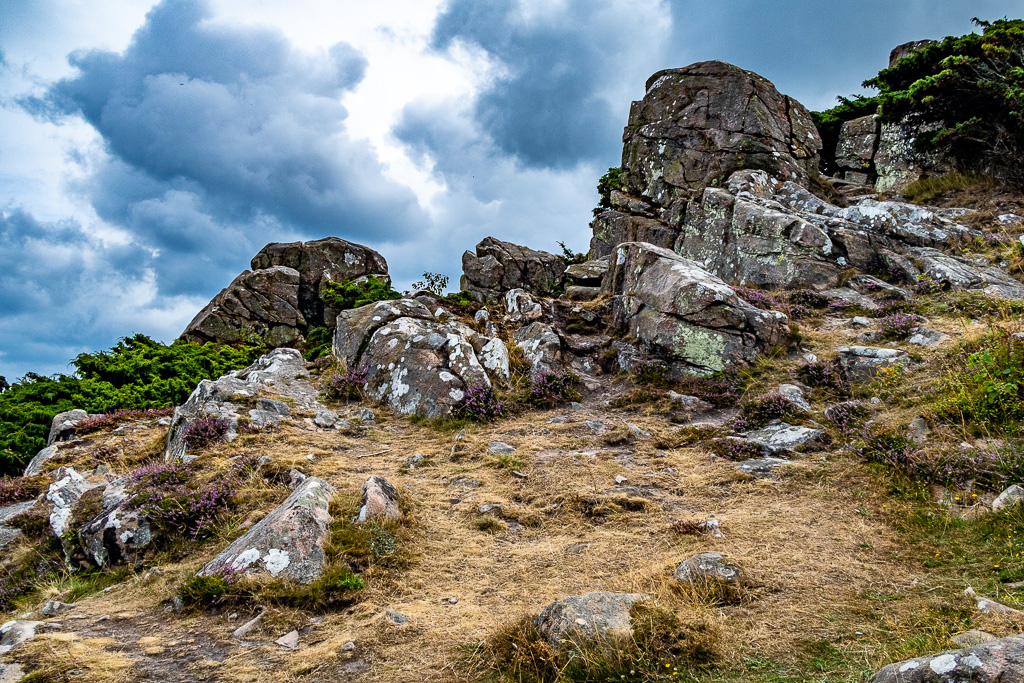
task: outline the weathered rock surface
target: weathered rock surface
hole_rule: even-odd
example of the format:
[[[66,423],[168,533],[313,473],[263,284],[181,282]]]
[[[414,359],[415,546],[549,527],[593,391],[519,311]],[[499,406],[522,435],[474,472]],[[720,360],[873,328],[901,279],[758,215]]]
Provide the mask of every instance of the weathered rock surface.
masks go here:
[[[251,266],[253,270],[281,267],[293,268],[299,275],[298,301],[300,311],[309,327],[325,325],[332,328],[338,311],[325,308],[321,298],[328,282],[355,281],[367,276],[372,276],[390,284],[387,262],[381,254],[370,248],[335,237],[329,237],[309,242],[275,243],[268,244],[252,259]]]
[[[766,348],[784,344],[788,333],[788,320],[783,313],[758,309],[740,298],[733,289],[695,263],[668,250],[644,243],[626,243],[618,246],[610,261],[610,269],[606,288],[616,296],[614,307],[615,322],[625,327],[629,341],[637,347],[641,355],[663,363],[671,375],[708,374],[751,361]]]
[[[51,422],[51,426],[48,432],[47,447],[59,441],[66,441],[75,436],[75,428],[76,424],[90,416],[85,411],[80,409],[73,409],[73,410],[62,412],[55,415]]]
[[[299,309],[299,272],[292,268],[275,266],[254,271],[244,271],[199,312],[182,333],[181,338],[188,341],[234,343],[263,338],[272,346],[281,346],[297,342],[306,326],[306,321]]]
[[[358,516],[355,521],[359,523],[376,520],[381,521],[398,521],[401,517],[401,511],[399,505],[399,497],[397,489],[383,477],[376,474],[367,479],[361,490],[362,502]]]
[[[870,683],[937,683],[947,681],[951,683],[1005,683],[1012,681],[1024,680],[1024,636],[1017,635],[986,642],[976,646],[960,650],[952,650],[888,665],[879,671],[870,679]]]
[[[331,517],[327,509],[336,489],[322,479],[310,477],[297,487],[286,500],[202,568],[199,573],[200,577],[220,575],[227,571],[242,573],[247,576],[269,575],[273,577],[282,577],[304,584],[312,583],[322,573],[325,557],[323,548],[328,536]]]
[[[840,362],[850,381],[855,383],[871,381],[877,374],[880,368],[891,368],[901,365],[905,367],[910,361],[909,355],[904,351],[897,349],[862,346],[845,346],[834,349],[839,355]]]
[[[73,469],[67,468],[61,471],[62,476],[47,489],[46,500],[51,504],[49,519],[49,524],[55,536],[59,538],[68,531],[74,507],[83,494],[99,485],[85,481],[83,477]]]
[[[720,553],[710,552],[695,555],[683,561],[677,568],[675,572],[675,578],[679,581],[687,583],[700,583],[706,581],[718,581],[733,582],[738,580],[739,574],[739,568],[724,561],[723,557]]]
[[[128,498],[124,479],[107,484],[103,497],[103,512],[80,528],[78,532],[78,538],[89,562],[100,568],[112,567],[127,563],[137,563],[141,558],[141,552],[152,542],[152,530],[147,520],[137,512],[125,509],[124,504]]]
[[[1014,484],[1003,490],[995,499],[992,503],[992,509],[998,510],[1024,503],[1024,487]],[[0,513],[1,518],[3,513]]]
[[[465,391],[476,385],[490,385],[493,379],[508,379],[509,365],[508,351],[501,339],[485,337],[459,321],[442,322],[425,306],[417,300],[402,299],[397,301],[381,302],[341,313],[338,318],[333,347],[335,357],[348,367],[367,367],[366,393],[401,413],[437,417],[444,415],[465,396]]]
[[[880,124],[876,115],[872,114],[845,122],[841,128],[835,154],[836,162],[845,179],[856,182],[865,183],[872,178],[874,171],[873,160],[878,143]]]
[[[261,357],[245,369],[230,372],[218,379],[201,381],[185,403],[175,409],[167,437],[165,455],[167,461],[182,459],[187,447],[185,437],[188,426],[199,419],[208,417],[224,420],[227,425],[226,440],[231,441],[237,437],[238,420],[245,408],[245,403],[254,399],[257,394],[270,393],[290,399],[296,409],[316,413],[324,408],[318,401],[319,392],[309,380],[310,374],[300,353],[295,349],[279,348]],[[256,417],[268,424],[275,422],[267,416],[282,416],[283,412],[278,404],[284,405],[289,414],[292,409],[278,401],[259,403]]]
[[[522,349],[527,359],[535,369],[551,369],[562,361],[561,346],[561,340],[558,334],[550,325],[540,322],[535,322],[518,329],[514,334],[513,339],[517,347]]]
[[[475,300],[487,303],[496,303],[506,291],[518,288],[534,294],[547,295],[560,289],[564,282],[565,262],[555,255],[487,237],[476,246],[475,253],[467,251],[463,254],[462,260],[464,273],[460,282],[462,290],[469,291]]]
[[[744,433],[743,440],[761,447],[765,456],[780,456],[797,452],[801,449],[812,449],[822,444],[826,434],[821,430],[806,427],[796,426],[782,422],[764,428]]]
[[[562,652],[584,643],[598,647],[620,639],[628,639],[632,633],[630,611],[635,604],[649,600],[647,595],[607,592],[593,592],[578,596],[570,596],[557,601],[546,607],[533,621],[555,651]]]
[[[39,621],[13,620],[0,625],[0,654],[4,654],[18,646],[35,638],[36,630],[44,623]]]
[[[7,524],[27,512],[35,505],[35,501],[26,501],[3,507],[0,507],[0,550],[21,537],[23,533],[17,528]]]
[[[41,473],[46,462],[58,456],[60,452],[58,444],[54,443],[40,450],[27,465],[23,475],[27,477],[37,475]]]

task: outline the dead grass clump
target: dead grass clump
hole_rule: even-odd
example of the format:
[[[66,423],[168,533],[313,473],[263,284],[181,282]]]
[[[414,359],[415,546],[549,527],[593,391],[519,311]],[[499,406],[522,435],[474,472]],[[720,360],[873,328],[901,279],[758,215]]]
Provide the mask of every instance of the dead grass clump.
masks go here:
[[[573,509],[588,517],[597,518],[628,512],[642,512],[648,509],[649,503],[646,499],[621,493],[614,493],[608,494],[576,493],[569,496],[562,508]]]
[[[682,427],[672,431],[663,431],[657,434],[654,443],[655,448],[666,450],[682,448],[708,442],[718,434],[718,428],[709,425]]]
[[[647,682],[679,680],[680,675],[686,676],[711,668],[721,659],[720,628],[715,620],[705,617],[684,621],[675,614],[655,606],[639,603],[630,610],[632,637],[596,640],[585,640],[577,636],[555,648],[541,633],[531,617],[524,616],[501,629],[476,648],[471,659],[478,668],[501,680],[546,683],[558,681],[622,681]]]
[[[751,595],[746,582],[742,577],[730,581],[709,577],[704,577],[689,581],[674,581],[670,584],[672,593],[684,602],[688,604],[708,607],[715,606],[735,606],[751,603]]]
[[[27,683],[56,683],[71,680],[103,681],[107,683],[119,683],[137,680],[132,671],[133,660],[119,652],[120,648],[115,640],[108,638],[83,638],[73,633],[39,634],[32,640],[20,646],[9,655],[10,659],[24,666],[30,673],[21,680]]]
[[[904,193],[907,200],[913,203],[931,203],[941,199],[951,199],[956,198],[957,206],[973,206],[982,198],[981,196],[999,187],[1001,183],[994,176],[968,173],[954,172],[943,175],[920,179],[908,186]]]

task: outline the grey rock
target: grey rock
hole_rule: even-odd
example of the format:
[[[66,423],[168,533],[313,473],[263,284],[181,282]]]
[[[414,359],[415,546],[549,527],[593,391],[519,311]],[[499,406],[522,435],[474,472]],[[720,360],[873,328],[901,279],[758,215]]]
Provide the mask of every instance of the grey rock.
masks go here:
[[[1024,502],[1024,487],[1014,484],[1003,490],[995,499],[992,504],[993,510],[998,510],[1010,507]]]
[[[55,600],[47,601],[40,612],[43,617],[51,618],[57,616],[62,613],[76,608],[76,605],[70,604]]]
[[[85,481],[81,475],[71,468],[62,468],[58,473],[60,477],[57,481],[50,485],[46,494],[46,500],[51,504],[49,522],[53,534],[59,538],[69,530],[73,510],[78,501],[84,493],[99,485]]]
[[[570,285],[565,288],[565,295],[569,300],[577,302],[583,302],[592,301],[600,296],[602,291],[600,286],[588,286]]]
[[[15,527],[10,526],[7,524],[32,509],[35,505],[35,501],[27,501],[5,506],[0,508],[0,549],[2,549],[22,536],[21,530]]]
[[[981,630],[971,630],[957,634],[951,637],[953,644],[961,648],[968,648],[982,644],[996,639],[996,636]]]
[[[781,384],[778,388],[778,392],[787,399],[797,408],[802,411],[806,412],[810,412],[810,405],[806,399],[802,389],[796,385],[790,384]]]
[[[919,416],[911,420],[909,424],[910,431],[915,441],[922,442],[926,440],[931,430],[927,420],[923,417]]]
[[[140,561],[143,551],[153,540],[152,530],[147,519],[136,511],[124,510],[124,504],[127,500],[126,480],[120,479],[107,485],[103,497],[103,510],[99,515],[82,526],[78,533],[78,539],[88,560],[98,567],[107,568],[127,563],[136,563]]]
[[[907,339],[908,343],[923,346],[931,346],[941,343],[949,338],[947,334],[919,326],[914,333]]]
[[[242,639],[251,633],[259,624],[262,618],[263,614],[261,613],[250,620],[243,624],[233,631],[232,637],[236,639]]]
[[[510,322],[517,323],[521,323],[532,320],[537,320],[543,316],[543,310],[541,306],[529,293],[522,289],[518,288],[507,291],[504,295],[504,303],[508,317]]]
[[[0,655],[4,654],[8,652],[22,644],[31,640],[35,637],[37,629],[44,625],[42,621],[13,620],[0,625]]]
[[[60,454],[59,446],[55,443],[40,450],[31,460],[24,471],[23,476],[35,476],[42,473],[43,467],[46,462],[52,459]]]
[[[677,568],[675,572],[675,577],[678,581],[688,583],[700,583],[705,581],[714,580],[728,582],[737,582],[740,573],[738,567],[726,563],[720,553],[710,552],[695,555],[683,561]]]
[[[297,630],[293,630],[275,641],[275,644],[286,649],[294,649],[298,646],[299,640],[299,634]]]
[[[610,260],[608,289],[615,297],[613,308],[615,322],[626,326],[628,342],[636,345],[643,356],[664,363],[670,376],[678,377],[690,374],[706,375],[753,361],[763,349],[783,344],[788,335],[788,320],[783,313],[760,310],[740,298],[731,287],[693,262],[670,251],[644,243],[625,243],[617,246]]]
[[[516,346],[522,350],[533,367],[539,369],[551,369],[560,363],[562,358],[561,345],[561,339],[550,325],[539,322],[535,322],[518,329],[514,334],[514,341]]]
[[[401,510],[399,504],[399,497],[397,489],[383,477],[378,475],[373,475],[367,479],[362,488],[362,504],[356,522],[361,523],[374,520],[395,521],[401,518]]]
[[[669,398],[675,403],[681,407],[697,413],[705,412],[710,410],[714,407],[709,403],[694,396],[680,394],[671,390],[668,393]]]
[[[355,649],[355,643],[352,641],[348,641],[342,645],[340,649],[343,651],[351,651]]]
[[[22,680],[26,673],[20,664],[13,663],[0,663],[0,683],[16,683]]]
[[[628,427],[632,435],[638,438],[650,438],[651,434],[647,431],[633,424],[629,424]]]
[[[809,450],[822,445],[826,434],[821,430],[806,427],[789,425],[788,423],[782,422],[760,429],[744,433],[743,437],[746,441],[761,446],[766,456],[777,456],[797,452],[797,448]]]
[[[607,257],[603,257],[599,259],[589,260],[585,262],[571,265],[565,269],[566,280],[575,285],[590,287],[599,287],[609,267]]]
[[[593,434],[598,435],[602,434],[605,430],[606,426],[603,422],[591,420],[589,420],[584,423],[587,427]]]
[[[839,359],[851,382],[857,383],[870,381],[876,376],[879,368],[885,367],[906,366],[909,362],[909,355],[904,351],[898,349],[863,346],[845,346],[834,349],[839,355]]]
[[[405,625],[409,623],[408,617],[398,611],[389,609],[385,611],[386,618],[394,624],[399,625]]]
[[[607,592],[593,592],[578,596],[569,596],[546,606],[533,621],[542,635],[556,652],[564,652],[584,643],[600,647],[617,640],[629,638],[632,634],[630,611],[635,604],[649,600],[650,595]]]
[[[867,327],[871,325],[871,320],[865,317],[861,316],[855,316],[851,322],[854,327]]]
[[[847,121],[842,125],[835,154],[837,164],[841,169],[869,174],[873,171],[873,159],[878,139],[880,124],[876,115],[872,114]]]
[[[361,407],[352,412],[352,417],[365,424],[372,424],[376,422],[376,414],[370,409],[365,407]]]
[[[517,449],[509,444],[499,441],[491,441],[487,448],[487,453],[490,455],[498,455],[514,453]]]
[[[759,478],[765,478],[773,476],[775,471],[781,466],[790,463],[787,459],[772,457],[750,459],[737,463],[737,467],[743,472]]]
[[[937,683],[942,682],[1001,683],[1024,680],[1024,635],[1017,635],[990,641],[961,650],[952,650],[891,664],[881,669],[870,679],[869,683]]]
[[[562,286],[564,282],[565,263],[556,255],[488,237],[476,245],[475,253],[467,251],[462,256],[463,274],[460,283],[462,290],[469,291],[475,300],[487,303],[496,303],[507,290],[519,288],[534,294],[546,295]]]
[[[216,576],[229,569],[250,576],[268,574],[273,577],[282,577],[304,584],[312,583],[322,572],[325,559],[323,548],[329,534],[328,529],[331,519],[327,506],[336,490],[328,483],[316,477],[310,477],[305,480],[286,500],[202,568],[198,576]]]
[[[88,414],[84,410],[78,409],[58,413],[52,420],[47,439],[47,447],[57,442],[69,440],[75,436],[75,427],[77,423],[87,418]]]
[[[325,429],[333,428],[337,425],[339,417],[338,414],[333,411],[324,409],[326,410],[319,410],[314,418],[314,424],[318,427]]]

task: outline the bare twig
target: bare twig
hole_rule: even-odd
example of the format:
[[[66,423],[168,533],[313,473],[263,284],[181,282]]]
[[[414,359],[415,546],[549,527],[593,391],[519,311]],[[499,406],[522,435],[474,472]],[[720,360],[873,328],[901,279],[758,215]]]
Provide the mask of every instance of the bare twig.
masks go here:
[[[383,454],[391,451],[393,449],[390,448],[376,452],[358,455],[357,454],[356,458],[362,458],[374,456]]]

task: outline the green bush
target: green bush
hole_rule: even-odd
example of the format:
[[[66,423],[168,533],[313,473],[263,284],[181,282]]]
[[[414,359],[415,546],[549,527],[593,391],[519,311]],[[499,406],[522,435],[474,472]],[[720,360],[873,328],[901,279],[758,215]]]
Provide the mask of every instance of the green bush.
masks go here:
[[[357,283],[345,280],[338,282],[327,282],[321,297],[324,303],[339,309],[346,310],[356,308],[379,301],[392,300],[401,298],[402,294],[392,289],[387,283],[372,276],[367,276],[364,282]]]
[[[92,413],[106,413],[119,410],[140,410],[177,405],[184,402],[201,379],[216,379],[231,370],[247,367],[266,349],[253,346],[232,347],[209,343],[199,344],[179,341],[167,346],[140,334],[122,339],[108,351],[81,354],[70,362],[76,371],[71,375],[58,374],[50,377],[29,373],[0,394],[0,473],[20,473],[27,461],[44,446],[52,419],[57,413],[76,408]]]
[[[980,340],[965,343],[951,359],[951,367],[945,378],[942,397],[936,407],[936,412],[943,417],[998,433],[1018,434],[1024,417],[1024,340],[1001,328],[993,328]]]

